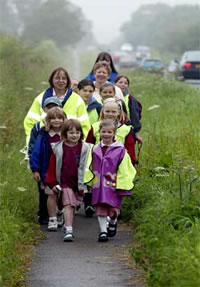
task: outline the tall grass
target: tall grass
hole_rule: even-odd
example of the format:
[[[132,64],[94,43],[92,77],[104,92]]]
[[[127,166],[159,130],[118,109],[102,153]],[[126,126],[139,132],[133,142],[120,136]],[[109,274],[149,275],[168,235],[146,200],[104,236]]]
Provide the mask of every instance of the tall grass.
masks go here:
[[[130,251],[137,263],[143,266],[146,273],[148,286],[192,287],[200,285],[200,184],[199,177],[200,159],[199,155],[200,145],[200,122],[199,118],[200,98],[200,90],[183,83],[172,81],[155,75],[135,73],[131,75],[132,91],[143,105],[142,134],[144,141],[140,157],[140,163],[137,169],[138,173],[132,198],[124,201],[123,212],[125,219],[131,220],[136,227],[135,245]]]
[[[23,126],[23,120],[35,96],[44,89],[46,85],[47,78],[54,64],[45,54],[30,48],[24,46],[22,42],[8,36],[1,35],[0,44],[0,147],[0,286],[18,286],[23,280],[23,273],[27,255],[30,250],[31,244],[35,241],[35,236],[39,233],[39,229],[36,223],[37,203],[37,189],[31,178],[32,176],[26,165],[19,165],[24,156],[18,152],[25,144],[25,138]]]

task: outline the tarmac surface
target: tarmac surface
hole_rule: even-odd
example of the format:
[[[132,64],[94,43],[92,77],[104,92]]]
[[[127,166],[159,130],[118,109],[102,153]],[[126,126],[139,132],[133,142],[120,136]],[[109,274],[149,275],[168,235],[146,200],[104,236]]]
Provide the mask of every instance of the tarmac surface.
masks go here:
[[[31,287],[105,287],[123,287],[130,286],[141,287],[145,285],[137,278],[140,278],[140,271],[127,264],[128,260],[126,255],[128,247],[127,245],[133,238],[133,234],[124,227],[124,224],[120,223],[117,234],[114,238],[110,238],[108,242],[104,243],[97,242],[99,231],[97,217],[86,218],[81,209],[75,217],[74,226],[74,233],[75,237],[74,242],[63,242],[63,232],[61,228],[56,232],[47,232],[47,226],[41,227],[47,238],[40,241],[40,245],[36,247],[36,253],[32,263],[31,270],[27,275],[27,284]]]

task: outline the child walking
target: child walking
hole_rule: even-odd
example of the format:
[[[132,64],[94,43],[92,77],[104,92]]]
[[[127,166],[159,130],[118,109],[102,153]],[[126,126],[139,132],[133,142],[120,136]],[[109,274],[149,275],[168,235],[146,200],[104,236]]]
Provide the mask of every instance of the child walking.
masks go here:
[[[122,106],[120,102],[115,100],[115,99],[110,98],[105,100],[101,111],[100,117],[100,121],[97,122],[93,124],[91,129],[90,130],[86,139],[86,142],[94,144],[96,144],[100,142],[100,137],[99,128],[101,120],[108,119],[115,121],[117,124],[117,128],[115,136],[115,139],[123,144],[128,152],[130,156],[131,160],[134,166],[136,160],[134,134],[131,126],[126,126],[128,125],[124,124],[126,118],[124,113],[122,109]]]
[[[73,225],[74,213],[75,209],[82,201],[82,197],[85,187],[83,183],[83,179],[85,167],[90,148],[90,145],[82,141],[83,137],[83,133],[80,122],[74,119],[71,119],[64,122],[61,131],[61,136],[62,140],[53,147],[53,153],[50,159],[49,167],[46,176],[45,183],[52,188],[53,194],[51,195],[52,205],[51,213],[52,217],[51,218],[56,221],[55,213],[56,203],[56,199],[60,190],[61,192],[62,201],[64,208],[64,219],[65,223],[64,228],[64,242],[73,241],[74,236],[73,233]]]
[[[57,107],[52,107],[47,113],[44,127],[41,128],[37,137],[30,160],[30,167],[33,173],[34,179],[39,183],[42,190],[45,189],[45,194],[50,194],[53,192],[49,189],[45,188],[44,183],[45,178],[49,163],[50,156],[52,152],[51,144],[60,141],[61,126],[66,118],[66,116],[64,112],[61,108]],[[57,220],[55,225],[49,217],[48,230],[53,230],[57,228]],[[51,218],[51,201],[48,195],[47,203],[48,213]],[[61,221],[60,224],[61,226]]]
[[[98,242],[105,242],[109,239],[107,238],[115,236],[117,228],[117,217],[120,212],[120,208],[123,196],[129,196],[133,187],[133,182],[136,172],[136,171],[132,164],[128,154],[122,143],[114,141],[117,128],[116,122],[109,120],[104,120],[100,122],[99,131],[101,141],[99,144],[95,145],[88,160],[86,171],[84,178],[85,184],[92,186],[92,205],[95,206],[99,224],[100,230],[98,238]],[[110,216],[109,224],[107,228],[107,217]]]
[[[94,84],[91,80],[87,79],[83,79],[78,83],[77,90],[78,94],[80,95],[84,102],[86,106],[88,115],[90,122],[91,125],[99,120],[99,117],[102,105],[93,97],[93,95],[95,88]]]
[[[130,93],[129,87],[130,83],[129,79],[127,76],[119,75],[115,78],[115,85],[120,88],[124,96],[124,100],[126,107],[127,112],[130,119],[131,125],[132,125],[134,130],[135,138],[139,143],[142,143],[143,141],[144,140],[140,137],[139,132],[141,129],[141,125],[140,121],[141,119],[142,107],[141,103],[137,101],[135,97],[133,97]]]
[[[42,187],[40,182],[38,182],[39,205],[38,214],[38,223],[42,225],[44,224],[48,224],[48,219],[47,200],[48,197],[45,193],[45,191]],[[37,137],[39,134],[41,127],[44,126],[45,120],[45,118],[42,119],[42,120],[34,124],[34,125],[31,131],[29,144],[28,145],[28,152],[29,160],[30,160]],[[46,114],[51,108],[58,106],[58,107],[62,107],[61,103],[57,97],[50,97],[45,100],[44,103],[43,109]]]

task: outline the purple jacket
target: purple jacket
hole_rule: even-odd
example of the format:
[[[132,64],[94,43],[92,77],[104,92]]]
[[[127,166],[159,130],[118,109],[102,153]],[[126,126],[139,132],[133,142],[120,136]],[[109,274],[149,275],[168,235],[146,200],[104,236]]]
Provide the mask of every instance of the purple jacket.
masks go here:
[[[120,208],[122,199],[122,195],[131,195],[131,193],[126,191],[121,193],[120,190],[116,190],[116,184],[118,168],[125,155],[125,149],[123,145],[119,142],[115,142],[115,143],[108,147],[106,151],[104,157],[102,153],[101,143],[94,147],[92,155],[92,171],[96,178],[93,185],[92,190],[92,204],[95,205],[99,203],[104,203],[116,208]]]

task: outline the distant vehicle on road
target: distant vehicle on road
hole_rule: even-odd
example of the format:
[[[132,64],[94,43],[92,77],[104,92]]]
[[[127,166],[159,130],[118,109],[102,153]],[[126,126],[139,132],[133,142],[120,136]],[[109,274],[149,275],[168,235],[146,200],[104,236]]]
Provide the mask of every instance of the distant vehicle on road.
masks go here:
[[[181,80],[200,79],[200,51],[186,51],[182,56],[180,61],[177,67],[175,74],[175,78]]]
[[[122,44],[120,49],[122,50],[120,51],[132,52],[133,50],[133,48],[131,44],[129,43],[124,43]]]
[[[119,68],[132,68],[137,66],[136,57],[135,59],[135,54],[131,53],[124,53],[124,54],[120,56],[119,62],[118,65],[119,63]]]
[[[162,59],[156,58],[146,58],[145,60],[145,57],[141,63],[140,68],[143,70],[154,73],[163,74],[164,74],[165,67],[162,61],[160,60]]]
[[[149,47],[147,46],[137,46],[136,49],[136,59],[138,63],[138,64],[142,64],[140,63],[144,60],[142,59],[149,58],[151,55],[151,51]]]

